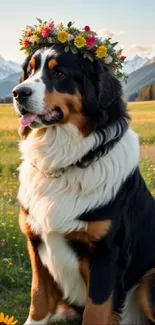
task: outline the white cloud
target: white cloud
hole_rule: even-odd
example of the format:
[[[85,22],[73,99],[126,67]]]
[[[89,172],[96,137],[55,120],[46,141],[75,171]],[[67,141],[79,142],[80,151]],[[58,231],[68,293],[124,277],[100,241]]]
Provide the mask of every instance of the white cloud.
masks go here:
[[[155,51],[155,44],[153,44],[149,46],[144,46],[137,44],[132,44],[129,46],[124,48],[124,50],[126,53],[127,54],[134,53],[141,56],[152,56]]]
[[[112,38],[116,36],[121,36],[126,32],[122,31],[116,32],[111,31],[106,28],[103,28],[99,30],[98,29],[97,33],[100,37],[107,38]]]

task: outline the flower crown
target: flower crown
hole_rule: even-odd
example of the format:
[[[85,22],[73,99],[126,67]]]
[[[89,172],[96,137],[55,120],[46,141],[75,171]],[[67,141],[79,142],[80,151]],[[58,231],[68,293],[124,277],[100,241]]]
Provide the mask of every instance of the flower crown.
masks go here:
[[[89,59],[92,63],[94,60],[98,60],[102,61],[110,67],[116,76],[117,78],[127,80],[127,76],[122,72],[123,64],[126,57],[122,55],[122,50],[116,50],[115,47],[119,42],[112,43],[110,38],[103,39],[98,37],[96,33],[91,30],[89,26],[85,26],[82,30],[80,30],[74,27],[74,23],[69,22],[66,28],[62,23],[56,26],[53,20],[43,22],[43,21],[38,18],[37,17],[38,25],[30,26],[26,26],[26,30],[24,31],[21,39],[20,40],[21,50],[25,50],[25,54],[30,54],[34,52],[38,49],[43,46],[47,46],[51,44],[64,44],[64,48],[65,52],[72,51],[73,54],[80,53],[83,57]]]

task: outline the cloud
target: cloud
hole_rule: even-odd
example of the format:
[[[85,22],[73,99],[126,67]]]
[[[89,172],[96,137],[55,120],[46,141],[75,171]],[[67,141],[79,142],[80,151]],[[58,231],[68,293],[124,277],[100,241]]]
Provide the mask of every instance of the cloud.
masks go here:
[[[107,38],[112,38],[116,36],[121,36],[126,32],[122,31],[116,32],[111,31],[106,28],[103,28],[99,30],[98,29],[97,33],[100,37]]]
[[[153,44],[149,46],[144,46],[137,44],[131,44],[131,45],[125,48],[124,49],[126,53],[133,53],[143,56],[148,55],[146,56],[153,55],[153,53],[155,50],[155,44]]]

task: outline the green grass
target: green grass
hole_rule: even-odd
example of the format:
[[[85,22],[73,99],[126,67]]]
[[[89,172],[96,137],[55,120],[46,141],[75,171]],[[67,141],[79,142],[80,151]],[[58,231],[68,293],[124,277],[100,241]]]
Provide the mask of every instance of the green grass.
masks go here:
[[[12,108],[10,105],[1,105],[0,108],[0,188],[0,310],[6,314],[14,315],[21,325],[26,318],[28,313],[30,297],[30,292],[31,270],[26,249],[26,242],[19,230],[18,221],[18,206],[16,197],[18,189],[18,173],[17,168],[19,164],[18,143],[19,137],[17,131],[18,123]],[[129,109],[133,118],[132,127],[140,134],[141,144],[147,144],[151,148],[155,143],[155,104],[149,103],[151,104],[130,104]],[[151,192],[155,195],[155,160],[148,153],[148,158],[144,157],[141,161],[140,166],[142,173]]]

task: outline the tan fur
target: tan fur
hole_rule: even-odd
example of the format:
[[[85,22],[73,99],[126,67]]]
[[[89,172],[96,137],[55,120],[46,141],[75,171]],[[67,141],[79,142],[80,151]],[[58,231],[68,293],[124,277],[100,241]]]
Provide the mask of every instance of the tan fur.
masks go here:
[[[64,116],[62,122],[61,120],[60,124],[64,124],[69,122],[73,124],[78,127],[78,129],[82,132],[84,136],[87,136],[90,132],[90,125],[87,117],[83,115],[82,108],[82,99],[81,95],[78,91],[73,95],[60,93],[55,90],[54,89],[51,93],[46,91],[44,99],[45,106],[47,111],[50,110],[55,107],[59,107],[62,111]]]
[[[94,242],[100,239],[106,235],[107,235],[112,225],[111,220],[106,220],[102,221],[95,221],[97,222],[92,221],[88,223],[88,227],[86,231],[85,232],[79,231],[80,232],[76,231],[70,233],[65,237],[69,240],[75,241],[79,241],[84,243],[88,245],[88,247],[92,250],[94,246]]]
[[[36,62],[34,57],[32,58],[31,59],[29,63],[29,67],[30,65],[31,70],[35,70],[35,66]]]
[[[31,302],[29,315],[33,320],[38,321],[42,319],[47,316],[48,312],[54,313],[56,309],[58,303],[61,297],[61,293],[53,279],[46,268],[41,264],[40,258],[38,254],[38,246],[40,243],[40,238],[33,233],[30,228],[26,221],[28,215],[26,211],[22,208],[20,208],[19,219],[19,223],[21,231],[23,232],[28,239],[27,244],[32,270],[31,298]]]
[[[54,67],[58,65],[57,61],[54,59],[50,59],[48,63],[48,67],[49,69],[53,69]]]
[[[152,269],[144,275],[140,282],[139,286],[137,289],[137,301],[139,305],[141,311],[148,319],[154,323],[155,323],[155,319],[153,315],[153,312],[150,299],[149,286],[149,280],[152,274],[155,274],[155,268]],[[155,307],[154,305],[154,309],[155,311]]]
[[[110,323],[110,319],[112,312],[112,296],[109,297],[109,298],[104,304],[100,305],[95,305],[89,297],[88,300],[87,300],[83,316],[83,320],[82,325],[109,325]]]

